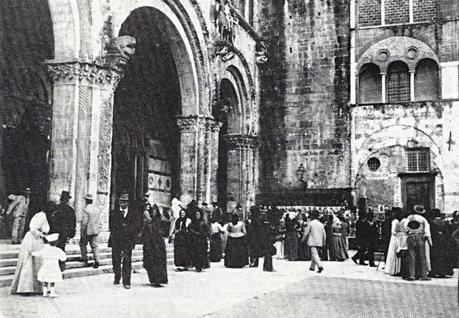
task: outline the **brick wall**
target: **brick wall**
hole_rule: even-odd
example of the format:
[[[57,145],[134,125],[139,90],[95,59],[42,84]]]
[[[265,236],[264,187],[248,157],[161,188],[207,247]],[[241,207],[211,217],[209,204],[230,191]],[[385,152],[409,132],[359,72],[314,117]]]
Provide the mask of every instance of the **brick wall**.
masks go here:
[[[340,0],[329,2],[317,0],[274,1],[270,0],[261,0],[260,5],[260,33],[268,42],[270,62],[261,70],[260,137],[261,141],[260,152],[260,183],[262,191],[288,190],[299,186],[294,173],[300,163],[306,164],[315,188],[349,187],[349,169],[347,104],[349,95],[349,10],[348,1]]]
[[[414,22],[436,21],[438,15],[437,6],[437,0],[413,0],[413,10]]]
[[[385,23],[388,24],[409,23],[409,0],[385,0]]]
[[[379,25],[381,24],[381,5],[380,0],[362,0],[358,2],[358,26],[361,27]]]

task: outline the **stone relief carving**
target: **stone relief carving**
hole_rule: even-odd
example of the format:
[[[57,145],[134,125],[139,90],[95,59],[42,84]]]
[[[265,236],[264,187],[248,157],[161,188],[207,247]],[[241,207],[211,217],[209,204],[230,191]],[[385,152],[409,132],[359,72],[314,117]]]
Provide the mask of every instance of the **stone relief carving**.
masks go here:
[[[113,39],[108,47],[107,52],[105,59],[106,64],[113,68],[118,69],[123,68],[129,61],[131,57],[135,54],[136,48],[136,40],[134,37],[125,35],[127,36],[121,36]]]
[[[264,64],[268,61],[268,57],[267,48],[264,42],[263,41],[259,41],[256,45],[256,50],[255,54],[256,62],[258,65]]]
[[[213,118],[209,117],[201,116],[189,116],[185,117],[177,117],[177,124],[181,132],[198,132],[202,131],[207,132],[218,132],[221,126],[221,123]]]
[[[112,136],[112,121],[113,123],[112,116],[113,118],[112,109],[112,101],[113,97],[111,94],[108,99],[104,102],[102,107],[100,121],[99,147],[98,160],[98,193],[108,193],[110,188],[111,162]]]
[[[229,149],[235,149],[244,148],[253,149],[257,147],[257,143],[258,137],[255,135],[225,135],[224,138],[225,142],[226,142]]]

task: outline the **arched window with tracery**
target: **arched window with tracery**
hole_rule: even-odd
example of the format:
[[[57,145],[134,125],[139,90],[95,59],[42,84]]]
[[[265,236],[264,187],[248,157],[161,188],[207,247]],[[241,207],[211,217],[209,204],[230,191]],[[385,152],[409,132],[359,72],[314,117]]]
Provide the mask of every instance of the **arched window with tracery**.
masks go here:
[[[381,90],[382,88],[381,83],[381,79],[380,70],[378,66],[372,63],[363,65],[360,70],[359,77],[359,103],[375,103],[382,102],[382,97]]]
[[[390,64],[388,68],[387,81],[387,98],[388,102],[409,101],[410,99],[410,78],[408,66],[402,62],[398,61]]]
[[[437,100],[439,96],[439,71],[437,63],[431,59],[424,59],[418,62],[416,67],[415,80],[415,98],[417,101],[424,100]]]

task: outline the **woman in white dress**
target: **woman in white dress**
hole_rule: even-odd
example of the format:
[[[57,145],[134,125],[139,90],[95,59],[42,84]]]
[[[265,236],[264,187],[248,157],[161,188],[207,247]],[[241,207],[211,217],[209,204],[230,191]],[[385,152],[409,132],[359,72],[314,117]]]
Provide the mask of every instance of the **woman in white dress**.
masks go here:
[[[36,251],[41,250],[44,244],[43,237],[49,232],[50,228],[45,212],[41,211],[34,215],[30,221],[29,230],[26,234],[21,244],[17,265],[10,292],[14,294],[42,293],[42,285],[38,280],[38,275],[41,265],[40,258],[32,256],[32,253]]]
[[[397,256],[397,252],[399,251],[399,247],[400,237],[404,233],[403,225],[400,221],[402,216],[401,210],[396,209],[395,212],[396,214],[394,218],[391,223],[391,236],[388,250],[387,257],[385,264],[385,270],[384,268],[385,273],[392,275],[398,275],[401,270],[401,260],[399,256]]]

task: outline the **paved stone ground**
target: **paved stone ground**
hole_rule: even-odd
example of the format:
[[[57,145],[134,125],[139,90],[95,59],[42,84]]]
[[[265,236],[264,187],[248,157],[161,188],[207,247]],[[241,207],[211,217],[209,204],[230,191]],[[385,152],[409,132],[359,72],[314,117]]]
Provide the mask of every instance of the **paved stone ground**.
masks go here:
[[[213,264],[212,268],[201,273],[192,271],[180,273],[169,271],[169,283],[166,288],[156,289],[147,285],[147,275],[143,270],[133,275],[131,291],[112,285],[113,275],[110,274],[64,280],[58,287],[59,299],[44,299],[39,296],[10,296],[7,288],[0,289],[0,317],[32,317],[36,318],[73,317],[77,318],[110,317],[222,317],[335,317],[412,317],[459,317],[459,311],[457,305],[457,276],[453,279],[439,279],[428,282],[406,282],[394,277],[387,276],[380,270],[356,265],[350,261],[344,263],[326,262],[325,270],[321,275],[307,270],[309,262],[290,262],[279,260],[274,263],[277,273],[264,273],[261,268],[229,269],[224,268],[222,263]]]

